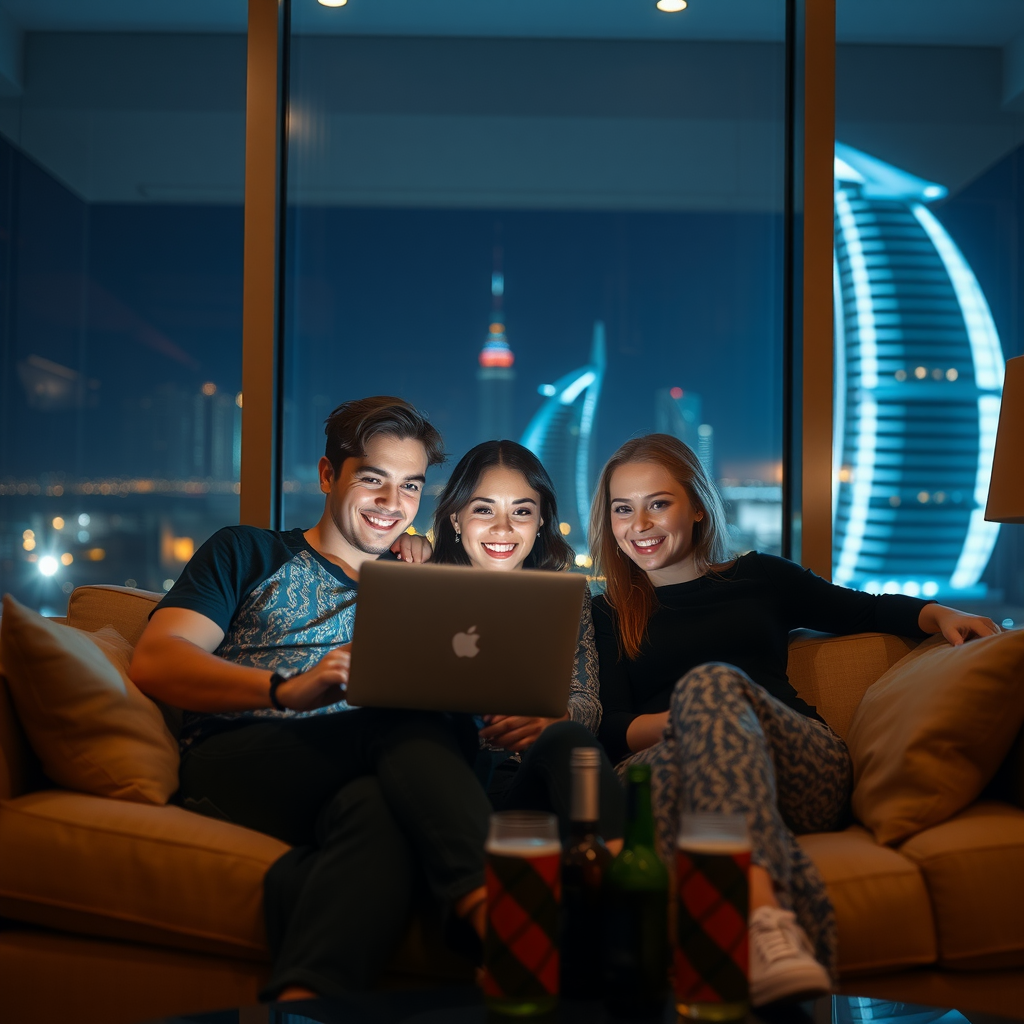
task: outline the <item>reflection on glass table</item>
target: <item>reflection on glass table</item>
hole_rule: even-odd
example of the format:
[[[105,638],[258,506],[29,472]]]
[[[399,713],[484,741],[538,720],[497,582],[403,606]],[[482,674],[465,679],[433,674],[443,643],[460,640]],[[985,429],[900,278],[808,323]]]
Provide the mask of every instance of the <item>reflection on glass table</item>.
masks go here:
[[[832,1015],[833,1024],[859,1024],[866,1021],[879,1022],[898,1022],[902,1024],[971,1024],[971,1020],[956,1010],[945,1010],[929,1007],[864,997],[834,997]]]
[[[343,1000],[326,1000],[257,1006],[215,1013],[169,1019],[150,1024],[504,1024],[513,1019],[488,1012],[475,988],[459,988],[416,991],[387,991],[357,994]],[[936,1008],[856,996],[834,996],[796,1006],[769,1006],[747,1016],[747,1024],[859,1024],[867,1021],[884,1024],[1008,1024],[1010,1020],[992,1015]],[[635,1024],[631,1021],[611,1018],[599,1001],[565,1000],[550,1014],[529,1019],[539,1024],[613,1024]],[[671,1001],[667,1002],[659,1024],[680,1024]]]

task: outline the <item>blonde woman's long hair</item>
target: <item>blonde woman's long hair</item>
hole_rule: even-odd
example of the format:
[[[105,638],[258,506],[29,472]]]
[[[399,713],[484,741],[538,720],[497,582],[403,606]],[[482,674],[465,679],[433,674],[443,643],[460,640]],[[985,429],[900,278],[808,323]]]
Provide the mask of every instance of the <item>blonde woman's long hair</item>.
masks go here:
[[[664,467],[685,490],[695,510],[703,512],[703,517],[693,526],[694,564],[700,576],[715,571],[733,559],[728,545],[724,508],[718,492],[693,450],[675,437],[665,434],[651,434],[626,441],[611,457],[602,470],[591,511],[589,537],[597,571],[606,578],[605,597],[616,619],[620,653],[632,660],[638,656],[651,618],[658,606],[655,590],[646,573],[617,545],[611,527],[610,479],[616,468],[629,463],[653,463]]]

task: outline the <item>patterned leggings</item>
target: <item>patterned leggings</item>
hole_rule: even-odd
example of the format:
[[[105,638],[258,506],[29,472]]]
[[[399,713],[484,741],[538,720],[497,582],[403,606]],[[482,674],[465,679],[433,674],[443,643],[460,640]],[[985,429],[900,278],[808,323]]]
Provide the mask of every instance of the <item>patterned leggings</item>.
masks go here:
[[[851,787],[852,767],[845,743],[825,725],[787,707],[733,666],[709,662],[690,671],[675,685],[667,727],[660,742],[632,755],[617,766],[621,774],[630,763],[645,763],[651,766],[654,813],[660,851],[667,865],[672,863],[680,815],[695,809],[746,813],[752,846],[752,862],[763,867],[775,883],[779,903],[793,911],[810,938],[817,957],[834,975],[836,935],[834,912],[819,873],[795,840],[794,833],[825,831],[838,825],[846,810]]]

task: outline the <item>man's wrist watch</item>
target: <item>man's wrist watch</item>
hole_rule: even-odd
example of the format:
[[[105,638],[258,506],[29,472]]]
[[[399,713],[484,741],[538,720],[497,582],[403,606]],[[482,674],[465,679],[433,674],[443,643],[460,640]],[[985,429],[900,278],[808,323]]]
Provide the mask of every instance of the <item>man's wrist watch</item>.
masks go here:
[[[302,673],[297,670],[282,669],[274,671],[270,679],[269,694],[270,703],[273,708],[280,711],[285,711],[289,709],[285,705],[281,703],[277,695],[278,688],[284,683]]]

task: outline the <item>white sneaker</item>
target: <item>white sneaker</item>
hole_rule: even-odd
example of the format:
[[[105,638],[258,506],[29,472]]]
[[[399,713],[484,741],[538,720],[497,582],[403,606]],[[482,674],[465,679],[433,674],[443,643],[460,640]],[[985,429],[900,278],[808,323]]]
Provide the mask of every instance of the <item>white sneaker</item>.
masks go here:
[[[793,913],[777,907],[763,906],[753,911],[749,919],[749,988],[751,1005],[756,1007],[782,999],[799,1000],[812,999],[827,994],[831,989],[830,978],[825,968],[814,959],[811,944],[805,932],[797,923]]]

